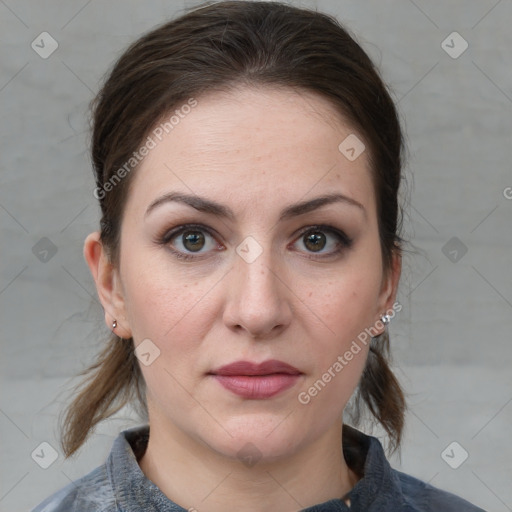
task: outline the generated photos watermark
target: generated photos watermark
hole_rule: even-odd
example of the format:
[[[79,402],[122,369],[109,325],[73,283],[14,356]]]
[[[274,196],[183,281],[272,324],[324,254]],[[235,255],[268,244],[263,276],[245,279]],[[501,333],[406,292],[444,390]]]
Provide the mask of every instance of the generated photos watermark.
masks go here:
[[[198,104],[197,100],[193,98],[189,98],[187,102],[174,112],[166,121],[159,124],[151,133],[137,151],[134,151],[131,157],[120,167],[113,174],[102,186],[94,189],[93,194],[96,199],[101,200],[121,182],[157,145],[162,140],[165,135],[170,133],[191,111]]]
[[[298,400],[301,404],[306,405],[310,403],[313,397],[317,396],[334,377],[338,374],[352,361],[355,356],[361,352],[362,348],[361,344],[366,346],[371,338],[377,336],[384,330],[385,326],[383,321],[379,318],[373,326],[364,329],[352,342],[350,347],[343,355],[339,355],[334,363],[322,374],[321,378],[317,379],[313,385],[309,387],[307,391],[303,391],[298,394]],[[402,310],[402,304],[398,301],[393,304],[392,308],[385,312],[390,321],[396,314]]]

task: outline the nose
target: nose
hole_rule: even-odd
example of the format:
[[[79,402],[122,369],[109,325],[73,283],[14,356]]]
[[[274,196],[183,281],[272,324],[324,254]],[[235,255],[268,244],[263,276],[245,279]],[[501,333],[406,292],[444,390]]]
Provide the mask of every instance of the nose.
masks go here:
[[[268,250],[264,250],[254,261],[249,262],[237,254],[234,258],[233,268],[229,275],[229,283],[225,308],[223,317],[225,325],[233,330],[244,331],[254,338],[268,338],[278,335],[290,324],[292,317],[292,308],[291,299],[293,295],[284,275],[277,270]]]

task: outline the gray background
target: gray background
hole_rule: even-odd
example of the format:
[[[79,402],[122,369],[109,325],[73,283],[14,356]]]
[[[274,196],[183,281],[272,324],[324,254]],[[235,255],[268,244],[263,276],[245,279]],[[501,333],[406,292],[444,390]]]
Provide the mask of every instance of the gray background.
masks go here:
[[[395,467],[458,494],[491,512],[512,511],[512,371],[512,274],[511,270],[512,162],[512,57],[512,0],[446,1],[316,1],[292,2],[333,13],[355,33],[359,41],[375,60],[392,89],[404,121],[408,145],[405,235],[412,243],[406,256],[399,298],[404,307],[390,327],[396,372],[409,393],[410,408],[401,459],[390,459]],[[0,428],[2,432],[0,490],[0,510],[28,510],[50,494],[103,462],[118,430],[137,423],[129,409],[99,427],[77,457],[64,463],[62,453],[48,469],[42,469],[30,455],[44,441],[58,450],[57,417],[68,397],[77,373],[90,362],[108,333],[82,251],[84,236],[97,228],[98,214],[88,152],[86,109],[105,72],[126,45],[147,30],[195,2],[154,0],[136,1],[76,0],[70,1],[0,0],[0,100],[1,160],[0,217],[3,236],[0,280],[1,370]],[[30,45],[45,30],[59,43],[56,51],[44,60]],[[447,54],[441,43],[456,30],[470,46],[457,59]],[[455,470],[440,455],[453,440],[461,445],[448,454],[453,465],[466,450],[470,457]],[[462,41],[451,36],[443,46],[453,53],[462,50]]]

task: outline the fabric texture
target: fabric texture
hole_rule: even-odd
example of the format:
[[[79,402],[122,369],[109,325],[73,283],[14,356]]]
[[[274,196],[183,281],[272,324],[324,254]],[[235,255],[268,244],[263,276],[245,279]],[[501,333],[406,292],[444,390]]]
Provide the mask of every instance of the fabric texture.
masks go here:
[[[386,458],[380,441],[349,426],[343,425],[343,453],[348,465],[361,478],[346,496],[301,509],[301,512],[486,512],[461,498],[392,468]],[[146,477],[138,465],[138,461],[145,451],[149,437],[149,425],[143,425],[122,431],[114,441],[111,451],[105,463],[84,476],[53,494],[32,510],[32,512],[186,512],[194,508],[185,509],[167,498],[155,484]],[[244,511],[243,504],[233,504],[233,509]],[[350,497],[350,507],[343,502],[346,497]]]

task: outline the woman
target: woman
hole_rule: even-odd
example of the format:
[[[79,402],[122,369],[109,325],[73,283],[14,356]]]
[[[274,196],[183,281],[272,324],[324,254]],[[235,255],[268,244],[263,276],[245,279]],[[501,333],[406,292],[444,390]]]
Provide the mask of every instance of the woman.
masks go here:
[[[113,335],[66,414],[62,443],[67,458],[78,450],[94,427],[130,401],[139,406],[144,425],[121,432],[106,463],[47,499],[35,511],[103,510],[294,511],[481,511],[464,500],[390,468],[379,440],[343,423],[343,411],[354,392],[356,406],[363,401],[388,434],[392,451],[400,446],[406,405],[403,393],[388,365],[387,324],[402,306],[395,300],[401,268],[400,210],[397,199],[401,176],[402,135],[394,104],[368,56],[336,21],[325,15],[277,3],[233,1],[206,6],[158,28],[136,41],[118,60],[95,101],[92,152],[97,184],[94,194],[102,209],[101,230],[88,235],[83,250]]]

